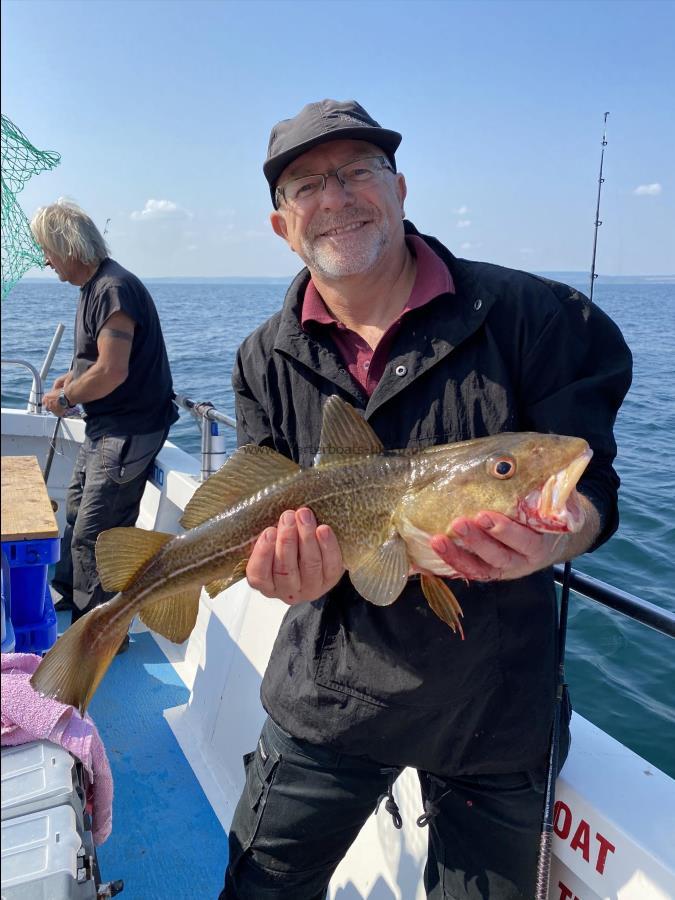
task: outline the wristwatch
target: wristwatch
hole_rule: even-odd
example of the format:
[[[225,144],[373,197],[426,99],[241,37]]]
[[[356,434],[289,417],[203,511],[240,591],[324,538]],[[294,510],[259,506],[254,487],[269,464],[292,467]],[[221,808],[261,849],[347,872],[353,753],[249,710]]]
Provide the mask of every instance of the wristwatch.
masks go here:
[[[70,408],[71,404],[66,395],[64,391],[65,390],[61,390],[58,396],[57,401],[59,406],[65,409]]]

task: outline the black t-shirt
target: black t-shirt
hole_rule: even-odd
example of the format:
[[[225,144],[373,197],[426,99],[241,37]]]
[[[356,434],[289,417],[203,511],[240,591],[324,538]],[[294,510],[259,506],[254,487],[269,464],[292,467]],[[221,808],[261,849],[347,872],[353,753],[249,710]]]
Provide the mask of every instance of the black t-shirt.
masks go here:
[[[75,380],[98,360],[97,338],[106,321],[116,312],[123,312],[136,322],[127,379],[108,395],[98,400],[82,404],[86,418],[86,433],[91,439],[107,434],[146,434],[166,428],[178,419],[176,406],[172,401],[173,389],[170,368],[158,315],[152,297],[139,279],[110,258],[105,258],[92,278],[82,288],[75,322],[73,372]]]

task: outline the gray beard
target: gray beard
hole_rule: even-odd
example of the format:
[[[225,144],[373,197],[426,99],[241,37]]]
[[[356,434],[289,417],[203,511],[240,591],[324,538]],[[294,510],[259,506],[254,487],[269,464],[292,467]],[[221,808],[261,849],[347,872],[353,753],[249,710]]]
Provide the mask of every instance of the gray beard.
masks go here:
[[[325,243],[317,247],[313,239],[305,238],[301,241],[302,256],[308,268],[312,271],[329,278],[336,278],[367,273],[375,267],[389,241],[389,236],[381,224],[377,222],[377,232],[360,244],[356,250],[345,253],[341,253]]]

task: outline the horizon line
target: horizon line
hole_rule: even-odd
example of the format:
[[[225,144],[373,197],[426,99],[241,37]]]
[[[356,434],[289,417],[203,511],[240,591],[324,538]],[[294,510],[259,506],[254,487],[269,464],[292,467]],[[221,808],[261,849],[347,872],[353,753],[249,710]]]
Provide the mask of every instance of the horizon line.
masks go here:
[[[286,275],[144,275],[136,275],[140,280],[155,281],[237,281],[260,282],[281,282],[286,283],[296,277],[297,272]],[[596,274],[596,280],[609,279],[674,280],[675,273],[640,274],[636,273],[618,274],[600,273]],[[535,275],[562,275],[589,278],[590,272],[583,270],[547,269],[523,270]],[[54,276],[48,273],[42,275],[24,276],[19,280],[24,282],[47,281],[53,280]]]

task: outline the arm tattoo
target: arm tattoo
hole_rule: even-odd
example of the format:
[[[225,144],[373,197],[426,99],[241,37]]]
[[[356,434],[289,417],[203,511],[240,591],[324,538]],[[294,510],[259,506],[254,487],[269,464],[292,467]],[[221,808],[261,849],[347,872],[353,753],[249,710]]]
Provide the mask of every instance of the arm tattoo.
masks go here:
[[[106,333],[110,336],[119,339],[125,340],[131,342],[133,341],[133,334],[117,329],[109,327],[102,327],[100,334]]]

